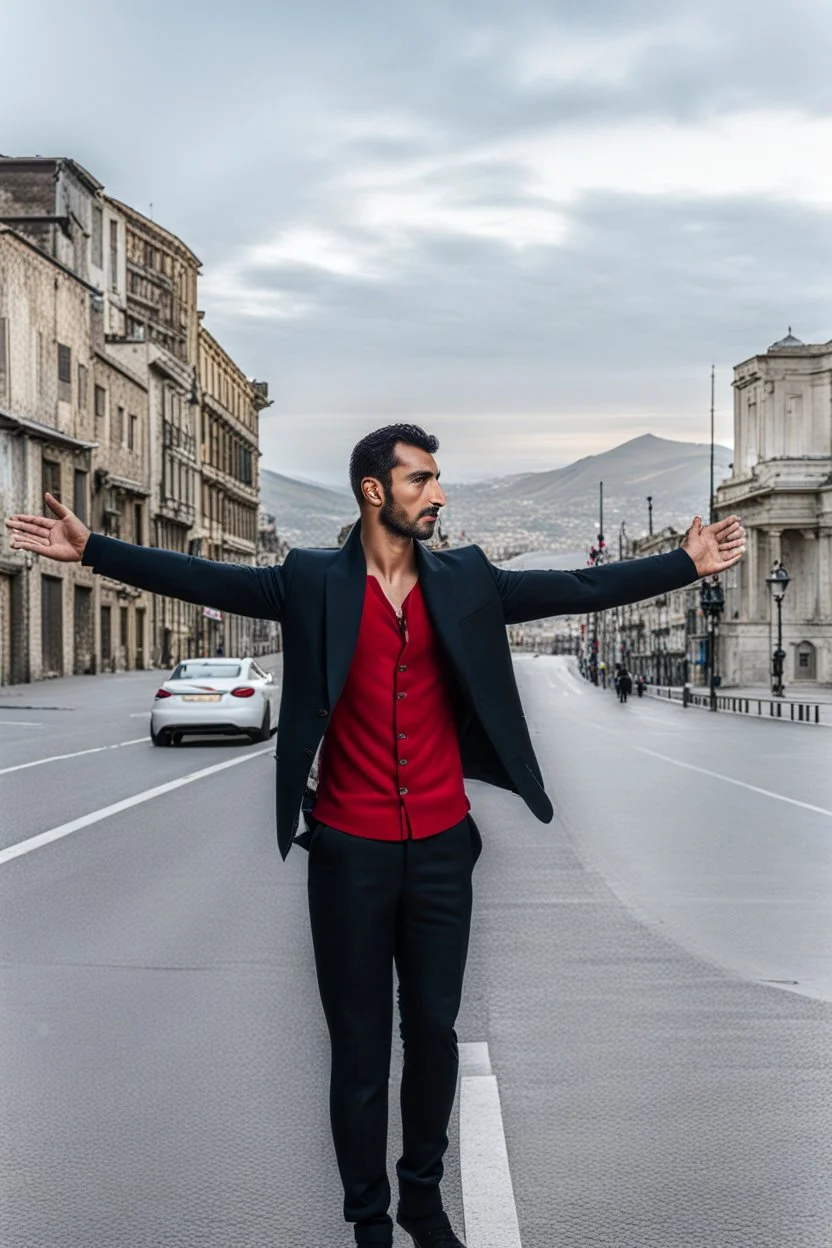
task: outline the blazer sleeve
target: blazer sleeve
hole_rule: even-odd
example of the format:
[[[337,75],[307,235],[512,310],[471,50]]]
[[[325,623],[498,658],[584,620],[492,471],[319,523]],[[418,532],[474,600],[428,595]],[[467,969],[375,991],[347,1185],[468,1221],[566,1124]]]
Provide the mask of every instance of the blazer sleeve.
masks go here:
[[[639,559],[613,563],[571,571],[539,570],[516,571],[501,569],[490,563],[482,551],[479,552],[489,565],[501,596],[506,624],[517,623],[559,615],[591,613],[650,598],[692,583],[698,579],[695,563],[682,547],[671,552]]]
[[[82,564],[91,566],[95,572],[151,592],[235,614],[279,621],[282,617],[294,551],[290,551],[283,566],[260,567],[215,561],[158,548],[139,546],[93,532],[89,537],[82,556]]]

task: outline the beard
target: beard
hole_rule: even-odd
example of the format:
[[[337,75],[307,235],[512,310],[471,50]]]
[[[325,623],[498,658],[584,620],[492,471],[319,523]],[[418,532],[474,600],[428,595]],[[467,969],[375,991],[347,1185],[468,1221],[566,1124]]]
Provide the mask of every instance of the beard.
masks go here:
[[[401,537],[423,541],[431,537],[436,530],[438,524],[430,524],[425,522],[424,514],[420,519],[411,520],[402,508],[391,499],[386,497],[379,514],[379,521],[387,530]],[[426,514],[438,514],[431,512]]]

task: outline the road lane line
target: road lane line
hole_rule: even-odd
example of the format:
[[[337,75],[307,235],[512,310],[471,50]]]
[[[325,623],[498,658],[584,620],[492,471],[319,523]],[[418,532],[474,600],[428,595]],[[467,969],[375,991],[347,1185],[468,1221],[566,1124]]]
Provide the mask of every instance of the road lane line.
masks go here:
[[[44,764],[73,758],[139,743],[149,741],[149,736],[139,738],[100,747],[92,747],[85,750],[40,759],[0,769],[0,775],[6,774]]]
[[[461,1081],[460,1086],[460,1160],[466,1244],[470,1248],[521,1248],[520,1234],[509,1164],[497,1080],[492,1072],[487,1043],[459,1044]]]
[[[672,764],[734,785],[813,812],[832,817],[832,810],[795,799],[702,767],[685,762],[641,746],[634,746],[639,751]]]
[[[112,804],[1,850],[0,855],[0,865],[40,847],[100,821],[202,778],[268,753],[273,753],[272,747],[267,747],[253,753],[204,768]]]
[[[0,720],[0,725],[9,726],[43,726],[42,721],[35,722],[33,721],[22,721]]]

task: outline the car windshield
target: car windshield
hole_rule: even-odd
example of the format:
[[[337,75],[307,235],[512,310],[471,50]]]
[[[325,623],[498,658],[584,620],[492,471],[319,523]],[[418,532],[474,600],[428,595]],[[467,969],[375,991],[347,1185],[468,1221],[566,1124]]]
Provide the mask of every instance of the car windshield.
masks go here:
[[[174,680],[179,679],[198,679],[209,678],[218,679],[239,677],[241,672],[241,665],[200,662],[185,662],[178,665],[168,679]]]

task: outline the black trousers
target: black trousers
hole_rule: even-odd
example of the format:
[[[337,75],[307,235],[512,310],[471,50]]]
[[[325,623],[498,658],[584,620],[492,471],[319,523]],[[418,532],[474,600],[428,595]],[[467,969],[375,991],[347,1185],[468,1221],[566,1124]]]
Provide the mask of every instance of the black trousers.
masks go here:
[[[470,930],[473,866],[481,844],[475,825],[469,818],[428,839],[387,842],[357,837],[318,823],[309,842],[308,897],[318,985],[331,1041],[330,1117],[337,1162],[344,1189],[344,1217],[349,1222],[377,1224],[381,1240],[392,1195],[387,1173],[388,1090],[393,1018],[393,963],[399,979],[400,1032],[403,1042],[403,1071],[400,1095],[404,1148],[396,1166],[402,1211],[413,1217],[427,1216],[441,1210],[440,1184],[458,1073],[458,1045],[454,1026],[459,1010]],[[373,1227],[368,1224],[363,1242],[372,1242]]]

